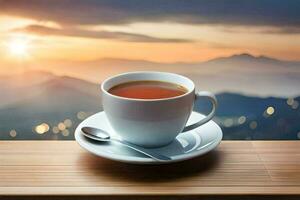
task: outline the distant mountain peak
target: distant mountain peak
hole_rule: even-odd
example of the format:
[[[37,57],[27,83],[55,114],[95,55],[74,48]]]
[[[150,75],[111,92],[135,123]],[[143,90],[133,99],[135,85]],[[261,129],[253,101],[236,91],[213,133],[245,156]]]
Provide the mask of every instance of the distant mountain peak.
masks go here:
[[[243,53],[241,54],[236,54],[229,57],[227,58],[238,58],[243,59],[254,60],[269,61],[274,61],[278,62],[276,61],[281,62],[285,60],[281,60],[271,57],[270,57],[263,55],[255,56],[251,54],[247,53]]]
[[[228,57],[226,57],[224,58],[231,59],[247,60],[258,60],[262,59],[273,60],[277,60],[277,59],[261,55],[257,56],[253,55],[249,53],[243,53],[239,54],[235,54]]]
[[[235,57],[248,58],[257,58],[257,57],[249,53],[243,53],[239,54],[235,54],[229,57]]]
[[[270,57],[264,55],[260,55],[256,56],[249,53],[242,53],[240,54],[236,54],[226,57],[221,57],[210,60],[203,63],[215,63],[234,62],[250,62],[254,63],[254,62],[263,64],[276,65],[288,64],[293,65],[298,65],[300,62],[296,61],[281,60],[276,58]]]

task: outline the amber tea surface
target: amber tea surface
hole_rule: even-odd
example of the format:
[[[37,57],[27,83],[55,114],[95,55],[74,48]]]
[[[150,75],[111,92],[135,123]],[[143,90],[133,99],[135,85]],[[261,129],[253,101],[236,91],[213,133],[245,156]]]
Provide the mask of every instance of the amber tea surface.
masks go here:
[[[110,88],[108,92],[114,95],[122,97],[140,99],[158,99],[169,98],[179,96],[185,94],[188,90],[184,87],[180,85],[168,82],[156,81],[146,80],[144,81],[135,81],[123,83],[117,85],[111,88]]]

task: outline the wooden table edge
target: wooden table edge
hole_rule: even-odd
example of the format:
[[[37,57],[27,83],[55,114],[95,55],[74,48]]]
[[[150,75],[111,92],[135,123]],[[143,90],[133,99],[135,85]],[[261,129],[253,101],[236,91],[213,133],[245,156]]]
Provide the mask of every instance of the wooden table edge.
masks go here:
[[[36,196],[51,195],[55,196],[59,195],[74,196],[86,196],[90,195],[103,196],[121,196],[125,195],[134,196],[146,196],[159,195],[166,196],[170,195],[175,196],[188,195],[197,196],[226,195],[230,196],[241,195],[296,195],[300,196],[300,187],[296,186],[273,186],[271,187],[152,187],[150,191],[149,188],[135,187],[135,191],[132,191],[131,187],[0,187],[0,196]]]

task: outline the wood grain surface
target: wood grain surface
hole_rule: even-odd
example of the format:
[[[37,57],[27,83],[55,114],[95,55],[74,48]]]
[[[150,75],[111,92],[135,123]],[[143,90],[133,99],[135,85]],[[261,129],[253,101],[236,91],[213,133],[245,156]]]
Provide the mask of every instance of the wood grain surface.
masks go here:
[[[149,165],[145,166],[120,163],[94,156],[83,149],[74,141],[0,141],[0,197],[24,196],[45,196],[49,195],[64,196],[88,195],[99,196],[114,196],[118,197],[127,196],[186,196],[234,195],[288,195],[300,197],[300,142],[294,141],[223,141],[217,149],[201,157],[187,161],[168,165]]]

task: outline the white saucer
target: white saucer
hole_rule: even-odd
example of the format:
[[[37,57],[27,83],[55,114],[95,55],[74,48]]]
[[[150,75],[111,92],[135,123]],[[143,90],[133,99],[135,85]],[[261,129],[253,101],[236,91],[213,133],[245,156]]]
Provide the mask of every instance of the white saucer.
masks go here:
[[[156,164],[176,162],[193,158],[204,154],[216,148],[221,141],[222,137],[222,130],[215,122],[211,121],[191,131],[179,134],[174,142],[164,147],[152,149],[154,151],[156,151],[163,155],[171,157],[172,161],[160,162],[156,161],[142,154],[136,152],[128,148],[115,143],[102,142],[92,141],[81,134],[81,127],[88,126],[99,128],[105,130],[110,133],[112,137],[119,138],[119,137],[113,130],[108,121],[104,112],[100,112],[93,115],[81,122],[75,130],[75,139],[83,148],[96,155],[105,158],[122,162],[140,164]],[[199,119],[204,118],[204,115],[194,112],[193,112],[188,120],[188,124],[199,121]]]

